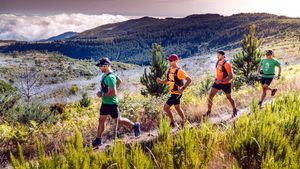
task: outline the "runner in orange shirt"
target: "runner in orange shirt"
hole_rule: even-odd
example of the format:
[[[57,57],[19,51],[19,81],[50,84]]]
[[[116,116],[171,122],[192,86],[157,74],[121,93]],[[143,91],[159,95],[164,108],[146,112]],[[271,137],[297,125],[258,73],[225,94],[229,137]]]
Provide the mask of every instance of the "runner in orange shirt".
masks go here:
[[[170,68],[167,75],[167,79],[163,80],[159,78],[156,79],[157,83],[162,84],[169,84],[170,90],[171,95],[168,100],[165,104],[163,110],[164,110],[171,121],[170,126],[174,127],[178,126],[174,119],[172,112],[170,109],[174,104],[175,109],[182,119],[182,123],[181,124],[183,125],[186,119],[185,120],[185,115],[180,105],[180,100],[182,96],[184,90],[189,86],[191,82],[191,78],[186,74],[186,72],[177,65],[179,58],[176,54],[171,54],[167,59],[170,65]],[[184,80],[186,80],[186,83],[184,83]]]
[[[233,109],[233,113],[232,117],[235,117],[237,114],[237,109],[236,109],[234,100],[232,99],[231,92],[231,84],[230,82],[233,77],[232,69],[230,63],[225,60],[225,52],[221,50],[217,52],[217,54],[218,60],[216,66],[216,76],[215,81],[210,92],[208,100],[208,111],[203,115],[205,116],[209,116],[211,113],[211,111],[213,100],[214,97],[219,90],[223,90],[223,91],[226,95],[227,99],[229,100],[231,104]]]

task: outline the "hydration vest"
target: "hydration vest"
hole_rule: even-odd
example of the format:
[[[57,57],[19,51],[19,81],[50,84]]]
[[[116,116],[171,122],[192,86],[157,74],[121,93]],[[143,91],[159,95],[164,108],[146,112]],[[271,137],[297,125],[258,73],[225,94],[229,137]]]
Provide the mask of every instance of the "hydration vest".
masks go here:
[[[171,68],[168,70],[167,79],[169,82],[174,82],[173,90],[172,88],[171,90],[172,92],[177,91],[178,91],[179,88],[177,87],[181,87],[185,84],[183,84],[183,80],[180,80],[178,77],[178,72],[180,69],[181,68],[176,68],[175,72],[174,73],[174,81],[170,79],[170,72]]]
[[[223,79],[227,77],[228,75],[228,73],[224,65],[228,62],[225,60],[224,60],[221,66],[221,70],[223,74]],[[218,67],[219,61],[217,61],[216,66],[216,70]]]
[[[107,73],[102,79],[101,84],[101,90],[103,93],[107,93],[108,91],[108,87],[105,83],[104,81],[108,75],[109,77],[109,75],[113,73],[111,72]]]

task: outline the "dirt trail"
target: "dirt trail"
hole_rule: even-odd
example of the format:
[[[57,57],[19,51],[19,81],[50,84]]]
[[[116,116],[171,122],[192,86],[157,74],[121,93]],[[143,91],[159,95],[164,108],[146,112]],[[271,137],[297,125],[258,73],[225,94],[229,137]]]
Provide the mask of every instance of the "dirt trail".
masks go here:
[[[222,113],[212,116],[205,120],[207,121],[214,125],[225,124],[232,123],[244,114],[247,113],[248,116],[251,112],[251,108],[250,106],[245,108],[238,110],[237,114],[233,119],[232,117],[232,113],[226,112]],[[150,131],[146,132],[142,132],[142,134],[137,138],[133,136],[133,133],[130,137],[130,135],[125,136],[121,139],[118,140],[120,140],[128,146],[135,143],[146,144],[152,143],[154,140],[158,138],[158,129],[157,129]],[[113,138],[112,140],[108,140],[104,142],[104,144],[99,147],[95,151],[103,150],[107,150],[108,148],[112,146],[115,141]],[[194,122],[196,123],[190,123],[189,126],[191,128],[195,127],[199,127],[200,123],[198,122]],[[175,135],[179,132],[179,127],[172,129],[171,133]],[[270,99],[265,101],[263,105],[264,106],[271,103],[275,99],[273,98]]]

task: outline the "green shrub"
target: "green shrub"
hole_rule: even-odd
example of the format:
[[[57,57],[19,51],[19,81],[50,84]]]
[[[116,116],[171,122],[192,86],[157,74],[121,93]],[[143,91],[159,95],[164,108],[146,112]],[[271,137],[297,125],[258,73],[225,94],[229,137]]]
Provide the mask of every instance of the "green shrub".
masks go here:
[[[123,99],[120,99],[119,106],[122,113],[122,116],[127,117],[133,120],[134,121],[138,121],[142,123],[143,124],[142,126],[143,130],[147,130],[148,131],[151,129],[158,127],[159,121],[159,115],[160,115],[163,103],[165,98],[160,98],[153,96],[151,96],[145,97],[140,94],[136,95],[133,95],[129,93],[125,93]]]
[[[10,85],[2,80],[0,80],[0,116],[4,114],[5,112],[6,111],[12,108],[17,102],[20,98],[20,96],[14,88]]]
[[[1,94],[9,92],[14,92],[17,90],[14,88],[10,85],[4,81],[2,80],[0,80],[0,92]]]
[[[77,85],[75,84],[73,84],[70,89],[70,93],[74,95],[78,92],[79,89]]]
[[[38,124],[47,123],[54,123],[57,121],[58,115],[57,117],[55,113],[52,113],[48,107],[44,105],[35,103],[27,103],[25,104],[23,103],[19,103],[13,107],[5,112],[3,115],[4,120],[12,124],[17,123],[23,123],[21,124],[31,125],[31,121],[34,121]]]
[[[207,76],[203,78],[200,82],[195,89],[197,90],[195,92],[197,96],[201,96],[207,94],[210,90],[214,81],[213,82],[213,77],[211,76]]]
[[[256,26],[252,24],[249,28],[249,34],[244,34],[243,38],[241,41],[241,45],[242,51],[234,55],[231,61],[233,68],[234,73],[238,76],[240,80],[248,84],[254,84],[254,83],[257,79],[257,77],[256,72],[260,62],[264,54],[261,49],[260,49],[263,42],[263,38],[259,37],[258,39],[256,36]]]
[[[152,158],[148,156],[150,155],[145,154],[145,153],[142,148],[141,145],[137,144],[135,144],[131,146],[130,153],[128,153],[128,159],[130,164],[130,168],[146,168],[144,169],[154,168],[154,163],[153,165],[152,160],[148,160]]]
[[[294,168],[295,164],[299,163],[299,158],[294,152],[299,151],[299,141],[297,137],[299,126],[300,111],[299,108],[300,99],[299,94],[292,94],[278,99],[270,105],[268,105],[262,112],[257,109],[252,110],[252,115],[249,117],[245,116],[237,120],[234,126],[228,131],[229,145],[228,144],[229,150],[237,160],[239,164],[242,168],[249,168],[250,166],[254,168],[260,168],[264,167],[269,168],[276,166],[280,168]]]
[[[61,114],[63,113],[66,106],[66,104],[64,103],[57,103],[50,105],[50,110],[52,113],[56,113]]]
[[[157,78],[167,79],[166,75],[168,71],[168,64],[165,60],[161,51],[161,46],[155,43],[152,46],[152,60],[150,68],[150,72],[148,73],[146,68],[144,69],[144,73],[140,79],[141,84],[145,86],[145,88],[141,90],[141,94],[145,96],[151,95],[153,96],[157,96],[166,95],[168,92],[168,86],[163,84],[158,84],[156,81]]]
[[[91,100],[88,96],[87,93],[83,93],[82,98],[80,101],[81,108],[82,107],[89,107],[91,104]]]

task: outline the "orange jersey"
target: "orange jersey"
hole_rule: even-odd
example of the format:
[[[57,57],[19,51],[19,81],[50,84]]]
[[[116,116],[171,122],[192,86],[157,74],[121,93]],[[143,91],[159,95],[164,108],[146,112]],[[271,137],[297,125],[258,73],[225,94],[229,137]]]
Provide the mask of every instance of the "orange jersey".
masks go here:
[[[177,68],[171,68],[169,72],[169,79],[168,83],[170,88],[170,93],[173,94],[180,94],[176,91],[171,90],[174,88],[175,82],[174,75]],[[179,69],[177,75],[178,79],[181,80],[186,80],[187,77],[189,77],[185,71],[181,69]],[[180,88],[179,85],[178,87]]]
[[[218,61],[218,63],[216,67],[216,80],[223,80],[225,77],[226,79],[226,77],[228,74],[232,73],[232,69],[230,63],[226,62],[225,64],[224,61],[225,60],[220,60],[222,61]],[[226,80],[228,81],[221,82],[221,84],[229,84],[230,82],[230,80]],[[224,63],[224,69],[225,67],[226,72],[222,72],[222,66]],[[226,73],[227,71],[227,74],[226,76]]]

